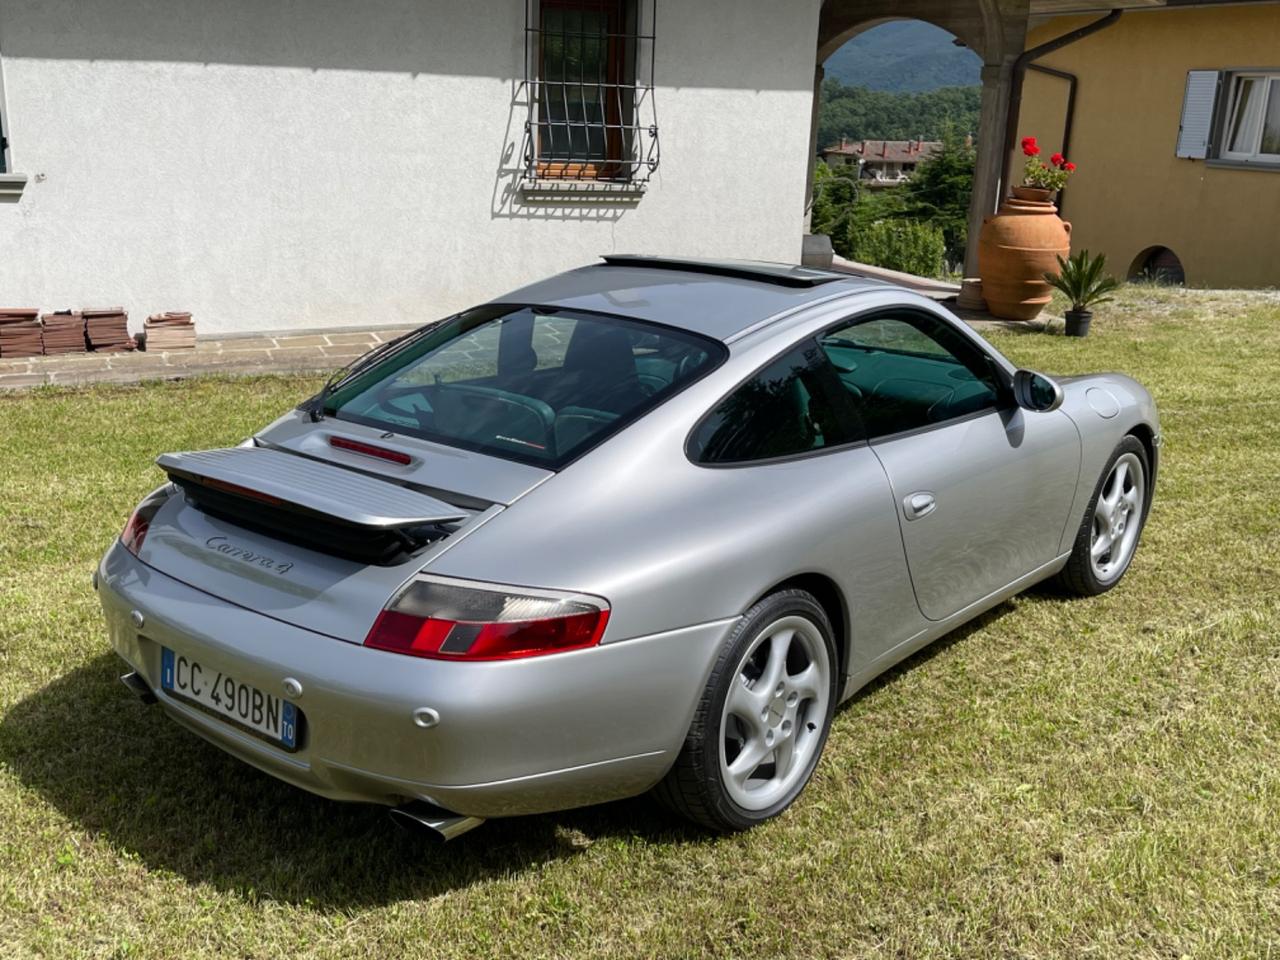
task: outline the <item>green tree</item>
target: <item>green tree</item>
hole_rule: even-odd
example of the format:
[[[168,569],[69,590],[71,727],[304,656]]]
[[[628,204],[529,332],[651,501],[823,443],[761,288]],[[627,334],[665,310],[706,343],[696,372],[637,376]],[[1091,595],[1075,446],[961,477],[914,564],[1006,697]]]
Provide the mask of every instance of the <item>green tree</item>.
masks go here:
[[[842,255],[843,239],[848,233],[850,219],[858,205],[862,189],[856,178],[857,167],[852,167],[853,175],[846,175],[845,170],[835,173],[824,163],[820,161],[815,166],[811,220],[811,231],[816,234],[826,234],[832,238],[833,248]]]
[[[946,87],[922,93],[894,93],[844,85],[833,79],[827,79],[822,86],[818,126],[818,149],[839,144],[842,137],[852,140],[869,139],[938,139],[948,127],[965,132],[976,131],[980,109],[980,87]]]
[[[902,195],[899,188],[876,189],[866,188],[862,193],[857,204],[850,210],[843,223],[845,231],[841,236],[841,255],[857,261],[887,266],[875,260],[862,260],[867,251],[859,239],[881,223],[896,220],[902,217],[904,211]],[[837,243],[833,239],[833,248]]]
[[[910,180],[900,188],[903,193],[903,215],[913,220],[932,224],[942,231],[946,245],[947,257],[953,262],[963,261],[967,240],[967,220],[973,182],[976,152],[952,127],[945,130],[942,139],[942,149],[917,167]]]
[[[859,179],[857,166],[840,167],[833,171],[820,161],[815,168],[811,225],[811,233],[825,234],[831,238],[834,251],[841,256],[856,259],[853,254],[857,236],[879,221],[903,216],[904,205],[900,189],[874,189]]]
[[[856,232],[851,238],[851,252],[853,260],[922,276],[938,276],[943,273],[944,265],[945,242],[941,229],[930,224],[900,218],[879,220]]]

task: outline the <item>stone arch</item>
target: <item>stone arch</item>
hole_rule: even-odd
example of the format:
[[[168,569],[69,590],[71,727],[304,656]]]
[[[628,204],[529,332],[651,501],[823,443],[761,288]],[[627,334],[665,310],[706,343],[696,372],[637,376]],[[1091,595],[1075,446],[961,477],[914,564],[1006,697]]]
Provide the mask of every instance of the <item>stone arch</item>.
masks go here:
[[[936,0],[900,0],[888,2],[881,0],[826,0],[821,11],[816,61],[820,65],[847,41],[867,30],[893,20],[920,20],[934,25],[950,33],[983,58],[985,63],[997,63],[1006,53],[1006,24],[999,0],[971,0],[959,3],[941,3]]]
[[[984,218],[995,211],[999,192],[1006,123],[1014,64],[1024,48],[1031,0],[824,0],[820,11],[815,59],[814,99],[812,107],[808,181],[805,194],[806,211],[812,199],[811,183],[817,151],[818,108],[825,60],[846,41],[872,27],[893,20],[922,20],[947,31],[979,55],[983,62],[981,112],[977,141],[978,158],[969,213],[969,243],[964,275],[977,275],[976,238]]]

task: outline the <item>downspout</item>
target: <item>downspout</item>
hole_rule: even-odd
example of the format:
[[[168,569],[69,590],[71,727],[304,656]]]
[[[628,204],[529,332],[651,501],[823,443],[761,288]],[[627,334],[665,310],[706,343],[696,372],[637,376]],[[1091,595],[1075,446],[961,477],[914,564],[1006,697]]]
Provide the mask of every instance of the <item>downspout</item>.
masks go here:
[[[1077,76],[1073,73],[1035,63],[1029,63],[1027,69],[1063,80],[1068,83],[1068,90],[1065,114],[1065,119],[1060,150],[1063,155],[1070,157],[1070,145],[1073,126],[1076,94],[1078,82]],[[1059,191],[1056,202],[1060,214],[1063,206],[1066,189],[1065,187]]]
[[[1009,182],[1011,158],[1015,143],[1026,71],[1033,61],[1111,26],[1120,19],[1124,11],[1117,7],[1101,18],[1024,52],[1014,61],[1006,123],[1006,132],[1000,182],[1003,189]]]
[[[1068,92],[1063,133],[1061,139],[1061,152],[1065,155],[1069,155],[1074,115],[1076,93],[1078,81],[1076,74],[1036,63],[1030,63],[1027,69],[1067,81],[1068,85]]]

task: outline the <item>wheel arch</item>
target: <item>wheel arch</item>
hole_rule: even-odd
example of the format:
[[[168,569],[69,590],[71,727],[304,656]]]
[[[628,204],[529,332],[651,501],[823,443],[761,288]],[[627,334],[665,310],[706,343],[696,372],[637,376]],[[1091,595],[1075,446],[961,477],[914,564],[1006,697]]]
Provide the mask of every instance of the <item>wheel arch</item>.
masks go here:
[[[823,608],[832,626],[838,659],[837,670],[838,690],[843,690],[846,681],[851,652],[851,634],[848,604],[843,592],[834,580],[825,574],[814,572],[807,572],[792,576],[771,586],[756,597],[748,607],[779,591],[790,589],[798,589],[810,593]]]
[[[1154,431],[1145,421],[1136,424],[1127,432],[1126,436],[1133,436],[1142,444],[1147,455],[1149,474],[1147,481],[1146,502],[1144,510],[1144,516],[1149,513],[1154,496],[1156,477],[1158,466],[1158,454]]]

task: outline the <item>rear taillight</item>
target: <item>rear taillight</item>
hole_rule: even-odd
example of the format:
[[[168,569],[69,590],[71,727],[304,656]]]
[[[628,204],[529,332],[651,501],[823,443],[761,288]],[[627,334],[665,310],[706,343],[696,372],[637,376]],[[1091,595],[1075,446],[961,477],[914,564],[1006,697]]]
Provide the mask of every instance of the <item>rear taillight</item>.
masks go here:
[[[172,485],[165,485],[144,498],[131,514],[120,536],[121,543],[133,556],[138,556],[153,518],[173,492]]]
[[[141,508],[136,508],[129,518],[121,534],[120,539],[125,548],[137,557],[149,528],[149,520],[142,515]]]
[[[609,605],[598,597],[470,584],[458,581],[421,577],[411,582],[380,614],[365,640],[366,646],[420,657],[470,661],[515,659],[580,649],[598,645],[609,617]]]

